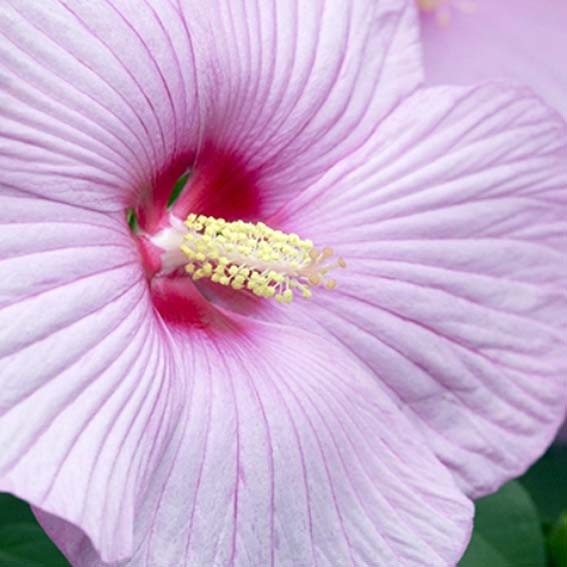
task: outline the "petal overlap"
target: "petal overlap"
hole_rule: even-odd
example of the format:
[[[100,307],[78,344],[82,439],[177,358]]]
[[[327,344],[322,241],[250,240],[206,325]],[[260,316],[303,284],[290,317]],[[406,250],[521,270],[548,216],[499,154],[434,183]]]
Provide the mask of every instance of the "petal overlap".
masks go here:
[[[280,212],[274,221],[331,246],[347,259],[348,268],[339,275],[339,287],[331,294],[320,293],[305,309],[280,312],[283,318],[299,316],[302,326],[319,326],[366,362],[427,435],[432,448],[455,473],[464,491],[475,497],[496,489],[504,481],[521,473],[552,439],[565,411],[565,296],[567,269],[563,258],[566,242],[565,217],[567,177],[564,124],[527,91],[486,86],[468,89],[438,88],[418,93],[398,109],[370,145],[347,160]]]

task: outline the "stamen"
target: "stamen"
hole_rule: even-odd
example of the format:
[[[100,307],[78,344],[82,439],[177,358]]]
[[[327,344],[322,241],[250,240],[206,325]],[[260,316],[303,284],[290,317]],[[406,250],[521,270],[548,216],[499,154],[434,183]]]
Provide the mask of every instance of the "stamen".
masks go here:
[[[346,268],[346,261],[340,257],[334,262],[328,263],[333,254],[332,248],[325,248],[321,251],[317,250],[311,241],[302,239],[296,234],[289,234],[271,228],[261,222],[251,223],[242,221],[228,222],[221,218],[191,214],[184,223],[187,231],[180,249],[187,259],[185,270],[195,280],[208,277],[213,282],[239,290],[247,289],[259,297],[274,298],[281,303],[291,303],[296,292],[309,299],[312,295],[311,288],[320,285],[332,290],[336,285],[336,280],[326,278],[327,273],[336,268]]]

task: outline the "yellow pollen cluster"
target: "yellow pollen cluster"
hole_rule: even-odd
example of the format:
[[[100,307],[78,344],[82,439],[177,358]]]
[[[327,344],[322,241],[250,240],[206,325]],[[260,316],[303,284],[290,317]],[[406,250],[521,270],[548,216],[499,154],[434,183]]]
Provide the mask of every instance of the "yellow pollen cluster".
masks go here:
[[[207,277],[212,281],[237,290],[248,290],[259,297],[274,298],[281,303],[291,303],[296,292],[309,299],[312,295],[311,288],[320,285],[332,290],[336,285],[336,281],[325,276],[333,269],[346,267],[345,259],[339,258],[333,263],[328,262],[333,255],[332,249],[317,250],[311,241],[302,239],[296,234],[289,234],[273,229],[262,223],[253,223],[241,221],[228,222],[221,218],[191,214],[184,223],[187,231],[180,249],[188,259],[184,270],[196,280]]]

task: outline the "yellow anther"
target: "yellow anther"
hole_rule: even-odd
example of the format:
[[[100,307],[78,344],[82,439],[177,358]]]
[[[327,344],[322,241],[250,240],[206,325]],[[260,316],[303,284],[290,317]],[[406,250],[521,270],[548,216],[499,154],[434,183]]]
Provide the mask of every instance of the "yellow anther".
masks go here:
[[[238,290],[245,289],[260,297],[273,298],[282,303],[289,304],[294,300],[294,289],[305,298],[312,297],[311,287],[323,284],[326,289],[334,289],[336,281],[325,277],[331,269],[347,267],[344,258],[339,258],[334,264],[327,261],[333,254],[332,248],[315,249],[311,241],[302,239],[295,233],[287,234],[279,230],[275,230],[262,223],[252,223],[241,221],[230,222],[203,215],[190,214],[184,224],[187,231],[180,249],[189,260],[184,270],[196,280],[206,277],[217,283]]]
[[[188,246],[184,244],[180,248],[183,253],[190,258],[194,258],[195,254],[193,250]]]
[[[313,286],[318,286],[321,281],[321,277],[317,274],[313,274],[308,277],[309,284],[311,284]]]

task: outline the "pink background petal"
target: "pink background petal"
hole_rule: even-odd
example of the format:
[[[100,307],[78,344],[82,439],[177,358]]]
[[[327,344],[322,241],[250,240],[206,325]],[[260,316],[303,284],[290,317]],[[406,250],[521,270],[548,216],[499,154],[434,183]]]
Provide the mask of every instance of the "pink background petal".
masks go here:
[[[567,48],[567,3],[563,0],[475,0],[476,10],[471,15],[454,8],[449,25],[440,28],[433,16],[422,16],[426,82],[433,84],[472,84],[482,80],[508,78],[529,86],[550,104],[562,112],[563,116],[567,117],[567,73],[565,67]]]

